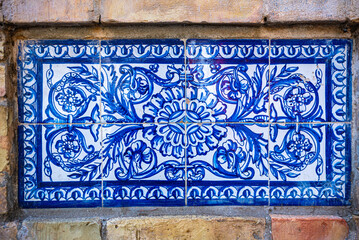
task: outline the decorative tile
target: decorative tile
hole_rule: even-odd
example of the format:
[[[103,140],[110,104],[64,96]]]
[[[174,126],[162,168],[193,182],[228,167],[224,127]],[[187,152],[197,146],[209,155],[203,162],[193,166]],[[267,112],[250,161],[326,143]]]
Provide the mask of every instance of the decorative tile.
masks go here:
[[[340,205],[347,204],[350,196],[350,124],[340,123],[332,124],[272,124],[270,131],[269,156],[270,170],[270,205]]]
[[[342,122],[351,120],[351,111],[350,107],[351,99],[351,44],[350,40],[271,40],[270,63],[271,67],[270,82],[270,109],[271,121],[276,122]]]
[[[268,125],[234,124],[194,123],[187,126],[188,142],[187,158],[188,200],[188,205],[195,205],[228,204],[260,205],[264,205],[268,204],[269,189],[268,188],[269,181],[268,175],[269,171],[268,156],[268,136],[269,130]],[[202,140],[198,137],[205,135],[202,133],[208,133],[206,137]]]
[[[189,122],[268,122],[268,95],[269,83],[268,79],[269,63],[269,45],[267,40],[189,40],[187,43],[187,50],[188,66],[186,70],[187,94],[189,101],[187,108],[187,117]]]
[[[19,110],[19,121],[25,123],[90,123],[99,122],[99,97],[100,93],[99,68],[99,41],[67,40],[43,40],[41,41],[24,41],[19,46],[18,73],[19,82],[18,86]]]
[[[176,123],[184,120],[186,107],[184,81],[185,77],[184,60],[184,43],[179,40],[113,40],[113,41],[101,41],[101,65],[102,85],[101,90],[102,112],[102,122],[111,123]],[[177,115],[173,115],[180,112],[183,114]]]
[[[21,207],[77,207],[221,205],[348,205],[350,200],[351,147],[351,40],[190,40],[186,42],[170,39],[144,39],[140,40],[112,40],[104,41],[60,40],[20,41],[18,64],[19,124],[19,199]]]
[[[103,126],[103,170],[104,192],[104,206],[150,205],[184,205],[185,201],[185,168],[186,130],[184,124],[127,124],[115,125],[107,124]]]
[[[91,206],[101,206],[101,185],[102,179],[101,162],[101,143],[99,137],[99,132],[93,130],[97,125],[20,125],[19,130],[19,197],[20,205],[24,207],[68,207]]]

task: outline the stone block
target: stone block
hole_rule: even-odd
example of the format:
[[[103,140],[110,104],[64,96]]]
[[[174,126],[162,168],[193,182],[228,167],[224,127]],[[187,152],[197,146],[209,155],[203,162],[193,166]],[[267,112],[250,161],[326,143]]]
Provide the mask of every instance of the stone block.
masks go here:
[[[273,240],[285,240],[289,239],[294,240],[310,239],[317,240],[323,239],[328,240],[337,240],[346,239],[348,235],[349,229],[348,225],[344,219],[336,216],[305,216],[275,215],[271,215],[272,223],[272,234]]]
[[[355,223],[355,228],[356,226],[355,231],[356,235],[356,239],[359,239],[359,216],[357,215],[353,215],[352,217]]]
[[[0,172],[3,171],[9,172],[9,155],[10,147],[11,147],[8,135],[8,110],[6,102],[0,100]]]
[[[1,65],[0,66],[0,97],[4,97],[6,93],[5,82],[5,66]],[[1,46],[0,47],[0,56],[1,54]],[[1,41],[0,44],[1,45]]]
[[[46,239],[67,240],[71,239],[84,240],[101,240],[100,228],[101,230],[101,224],[96,221],[69,221],[65,222],[60,220],[57,222],[44,222],[24,221],[18,235],[18,239],[36,239],[41,240]]]
[[[257,23],[262,22],[263,0],[198,0],[194,1],[190,0],[160,0],[156,1],[138,0],[124,0],[120,1],[114,0],[101,0],[101,21],[107,23],[120,22],[118,23],[168,22],[187,22],[200,23],[204,22],[211,23]]]
[[[16,240],[17,232],[17,223],[15,222],[10,222],[6,223],[0,223],[0,239],[12,240]]]
[[[7,181],[6,174],[4,173],[0,173],[0,214],[6,214],[8,210],[7,193]]]
[[[142,218],[120,219],[114,219],[107,222],[107,238],[113,240],[120,239],[124,240],[129,239],[208,239],[206,240],[219,239],[223,240],[230,239],[264,239],[265,223],[265,218],[240,218],[234,217],[224,218],[186,217],[172,217],[170,218]]]
[[[291,0],[266,0],[267,17],[269,22],[305,22],[328,21],[346,21],[350,16],[352,14],[350,8],[349,1],[343,0],[309,0],[305,1]]]
[[[75,23],[98,22],[99,18],[98,11],[95,10],[98,8],[98,0],[4,0],[2,4],[3,10],[4,21],[14,23]]]

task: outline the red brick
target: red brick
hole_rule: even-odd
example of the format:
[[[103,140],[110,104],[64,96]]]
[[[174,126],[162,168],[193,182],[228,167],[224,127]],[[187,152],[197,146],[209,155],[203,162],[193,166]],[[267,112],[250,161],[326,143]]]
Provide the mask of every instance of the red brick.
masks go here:
[[[305,240],[336,240],[347,239],[349,229],[348,225],[344,219],[336,216],[302,216],[280,215],[271,215],[272,223],[272,234],[273,240]]]

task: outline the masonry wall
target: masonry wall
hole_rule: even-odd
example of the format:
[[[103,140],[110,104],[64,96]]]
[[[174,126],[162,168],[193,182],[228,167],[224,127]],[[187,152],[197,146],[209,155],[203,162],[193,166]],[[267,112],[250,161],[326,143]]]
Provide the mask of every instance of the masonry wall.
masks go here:
[[[359,99],[359,1],[332,0],[310,1],[229,0],[185,1],[104,0],[2,0],[0,46],[0,226],[0,239],[193,239],[359,239],[359,187],[358,163]],[[226,206],[194,207],[150,207],[71,209],[20,209],[17,203],[17,165],[18,159],[17,136],[17,41],[28,39],[123,39],[141,38],[177,38],[184,39],[193,38],[226,39],[246,38],[261,39],[309,39],[340,38],[353,39],[353,100],[352,153],[352,202],[350,206],[340,207],[310,207]]]

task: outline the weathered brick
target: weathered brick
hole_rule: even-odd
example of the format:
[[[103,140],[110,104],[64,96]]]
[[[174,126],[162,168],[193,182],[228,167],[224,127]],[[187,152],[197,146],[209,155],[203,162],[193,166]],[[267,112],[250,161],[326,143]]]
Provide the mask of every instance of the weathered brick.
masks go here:
[[[15,23],[71,23],[94,22],[98,22],[99,18],[98,12],[96,10],[98,7],[98,0],[4,0],[2,5],[3,7],[3,11],[4,21]]]
[[[100,232],[101,224],[96,221],[78,221],[74,222],[70,221],[65,222],[61,221],[55,222],[44,222],[24,221],[20,230],[19,229],[18,238],[21,239],[46,239],[67,240],[71,239],[84,240],[100,240],[101,236]]]
[[[15,222],[10,222],[6,223],[0,223],[0,239],[12,240],[16,240],[17,232],[17,223]]]
[[[199,23],[203,22],[214,23],[257,23],[262,21],[263,0],[184,0],[174,0],[170,1],[166,0],[151,1],[145,0],[124,0],[120,1],[114,0],[101,0],[101,21],[106,23],[117,22],[190,22]]]
[[[344,219],[336,216],[301,216],[271,215],[272,225],[272,234],[273,240],[285,240],[289,239],[294,240],[310,239],[317,240],[336,240],[345,239],[348,235],[349,229],[348,225]]]
[[[107,222],[107,237],[112,240],[119,239],[203,239],[219,239],[223,240],[228,239],[263,239],[265,228],[265,219],[259,218],[239,218],[235,217],[231,218],[211,218],[197,217],[193,218],[187,217],[172,217],[170,218],[143,218],[121,219],[115,219]]]

